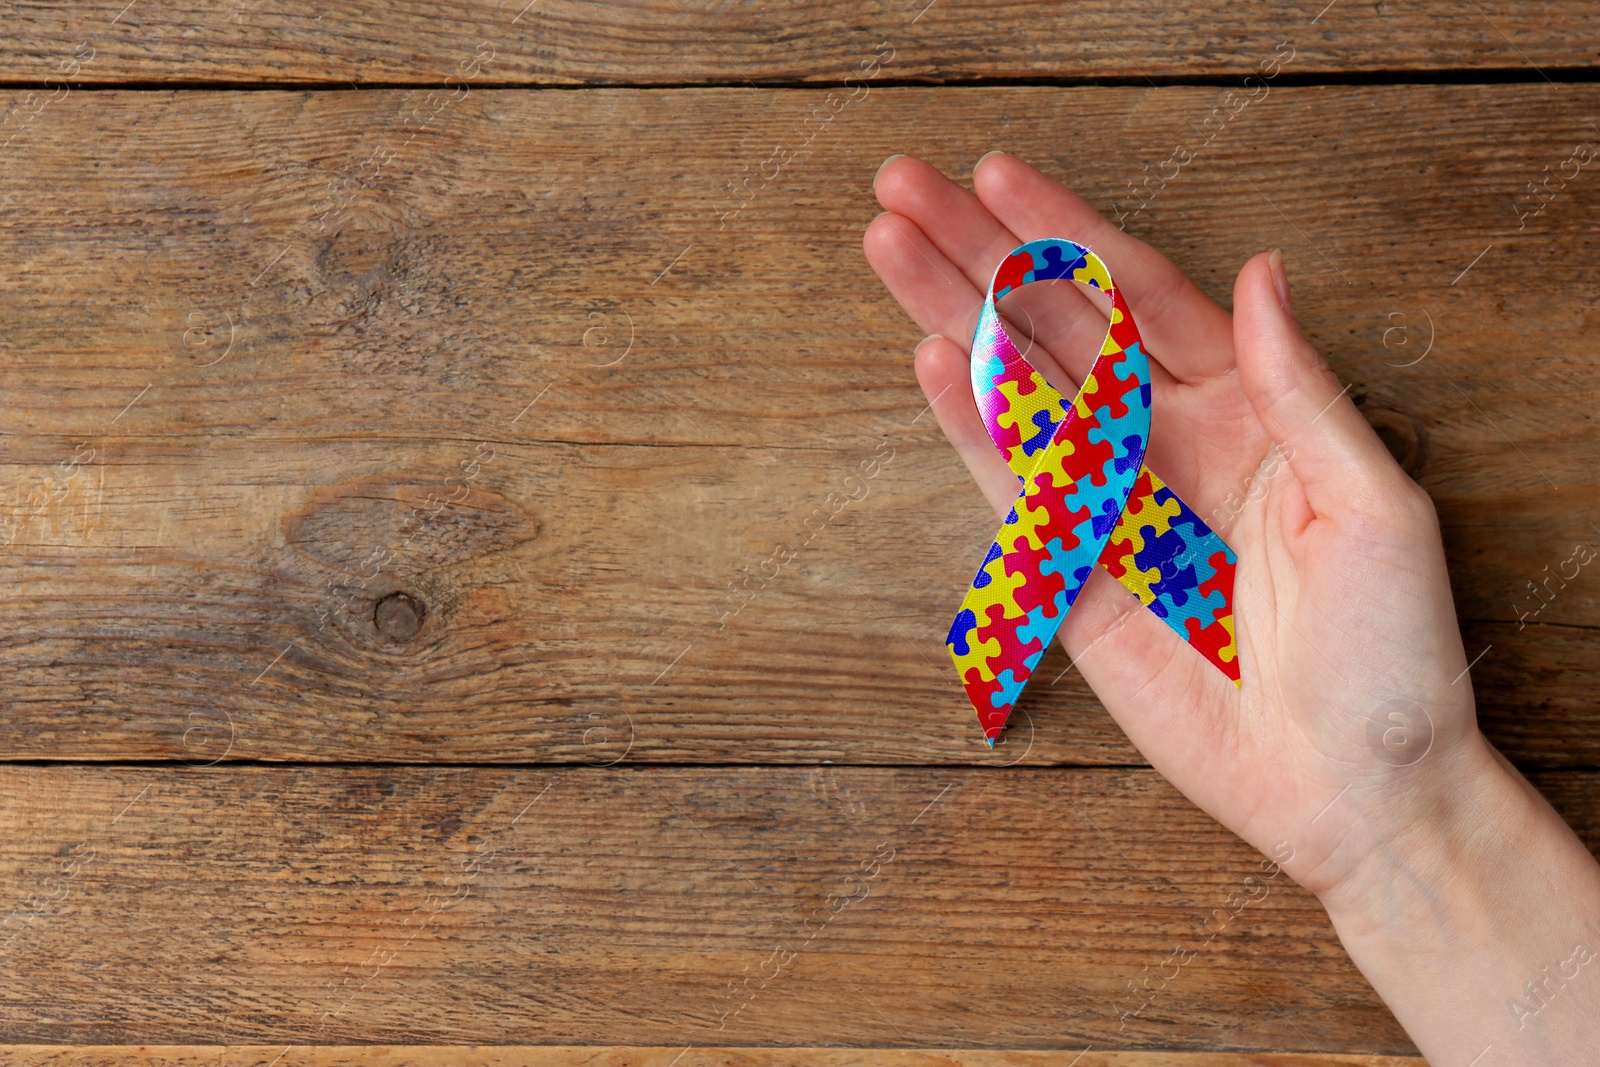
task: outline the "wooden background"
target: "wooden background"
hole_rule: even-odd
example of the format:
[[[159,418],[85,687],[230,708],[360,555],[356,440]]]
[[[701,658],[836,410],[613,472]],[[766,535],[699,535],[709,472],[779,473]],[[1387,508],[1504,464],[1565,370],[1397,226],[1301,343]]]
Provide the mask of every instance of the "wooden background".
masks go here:
[[[1250,253],[1284,246],[1302,320],[1396,454],[1438,503],[1484,729],[1600,849],[1600,578],[1586,569],[1545,604],[1530,590],[1582,544],[1599,547],[1596,168],[1570,175],[1575,145],[1600,143],[1600,10],[1587,3],[1250,4],[710,2],[120,3],[8,10],[0,157],[0,453],[0,1057],[27,1064],[932,1064],[1116,1067],[1420,1063],[1404,1034],[1346,957],[1315,900],[1288,883],[1204,933],[1261,859],[1153,774],[1055,648],[1008,742],[983,748],[941,640],[993,517],[926,410],[908,361],[918,336],[860,256],[874,170],[888,153],[914,151],[961,181],[991,147],[1034,161],[1167,252],[1220,301]],[[1199,953],[1141,1012],[1130,990],[1181,945]],[[1134,188],[1182,143],[1199,154],[1136,212]],[[1275,53],[1289,59],[1254,103],[1228,95]],[[759,577],[779,541],[801,550],[774,578]]]

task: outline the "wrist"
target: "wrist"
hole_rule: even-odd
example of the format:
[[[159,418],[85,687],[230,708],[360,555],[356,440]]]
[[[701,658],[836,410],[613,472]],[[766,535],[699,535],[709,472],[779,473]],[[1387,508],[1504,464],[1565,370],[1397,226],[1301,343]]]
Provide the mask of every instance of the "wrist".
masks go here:
[[[1487,857],[1501,857],[1509,848],[1505,835],[1526,831],[1549,809],[1475,729],[1450,749],[1369,791],[1354,788],[1351,807],[1340,814],[1345,824],[1336,864],[1339,876],[1313,889],[1343,936],[1381,936],[1386,929],[1415,924],[1414,909],[1460,882],[1473,882]]]
[[[1342,877],[1318,892],[1345,948],[1431,1062],[1472,1062],[1493,1047],[1497,1063],[1556,1064],[1579,1062],[1593,1042],[1592,1022],[1600,1013],[1600,866],[1542,796],[1475,731],[1427,776],[1404,782],[1410,788],[1388,805],[1354,804],[1347,839],[1366,843]]]

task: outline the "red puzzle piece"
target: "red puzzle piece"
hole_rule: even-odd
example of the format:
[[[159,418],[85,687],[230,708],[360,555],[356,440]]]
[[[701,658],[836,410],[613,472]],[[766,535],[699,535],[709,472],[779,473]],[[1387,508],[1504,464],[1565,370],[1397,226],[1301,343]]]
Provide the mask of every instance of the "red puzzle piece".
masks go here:
[[[1222,661],[1219,653],[1232,642],[1232,637],[1219,621],[1202,628],[1197,619],[1188,618],[1183,621],[1189,633],[1188,643],[1220,670],[1231,680],[1236,681],[1240,678],[1239,660],[1237,653],[1231,661]]]
[[[1226,553],[1220,551],[1212,554],[1209,558],[1209,563],[1215,570],[1215,575],[1198,586],[1198,592],[1203,599],[1214,592],[1221,592],[1226,602],[1232,603],[1232,592],[1235,580],[1236,564],[1228,561]]]
[[[996,709],[992,701],[993,695],[1002,691],[1002,684],[997,680],[984,680],[978,668],[973,666],[967,670],[964,680],[966,691],[976,710],[985,736],[991,740],[999,735],[1013,707],[1008,704]]]
[[[1007,257],[1000,266],[994,279],[992,291],[998,296],[1009,288],[1019,287],[1025,283],[1025,275],[1034,269],[1033,256],[1028,252],[1018,252]]]

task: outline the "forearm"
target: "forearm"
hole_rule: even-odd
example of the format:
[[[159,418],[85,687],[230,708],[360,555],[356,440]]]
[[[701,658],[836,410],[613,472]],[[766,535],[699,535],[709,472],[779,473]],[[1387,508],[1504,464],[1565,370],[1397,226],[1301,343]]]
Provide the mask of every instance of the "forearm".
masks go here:
[[[1474,1067],[1600,1064],[1600,865],[1548,804],[1488,743],[1475,735],[1467,751],[1452,756],[1448,773],[1410,799],[1417,809],[1400,836],[1385,841],[1375,835],[1371,855],[1352,876],[1322,896],[1344,946],[1434,1067]]]

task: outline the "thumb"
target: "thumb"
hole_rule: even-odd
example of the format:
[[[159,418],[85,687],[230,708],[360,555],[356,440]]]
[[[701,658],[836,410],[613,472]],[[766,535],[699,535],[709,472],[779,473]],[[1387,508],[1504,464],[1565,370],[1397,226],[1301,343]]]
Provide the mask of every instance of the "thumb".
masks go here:
[[[1317,516],[1341,511],[1356,498],[1387,494],[1396,475],[1404,475],[1319,353],[1308,343],[1294,317],[1282,254],[1276,250],[1253,257],[1239,273],[1234,296],[1234,336],[1241,387],[1267,433],[1283,452]]]

